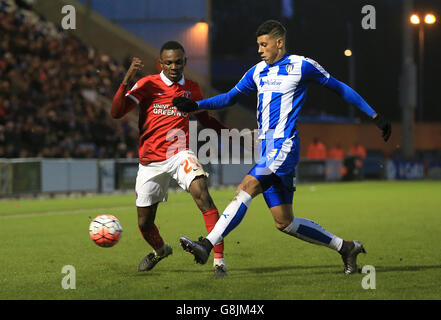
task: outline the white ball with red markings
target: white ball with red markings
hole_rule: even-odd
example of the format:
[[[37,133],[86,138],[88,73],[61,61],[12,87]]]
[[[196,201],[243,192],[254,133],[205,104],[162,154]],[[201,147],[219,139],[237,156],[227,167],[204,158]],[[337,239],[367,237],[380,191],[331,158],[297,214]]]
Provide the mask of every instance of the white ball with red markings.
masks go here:
[[[121,237],[122,233],[122,227],[120,222],[115,216],[107,214],[102,214],[94,218],[90,224],[89,229],[89,233],[90,237],[98,246],[103,247],[111,247],[117,244]]]

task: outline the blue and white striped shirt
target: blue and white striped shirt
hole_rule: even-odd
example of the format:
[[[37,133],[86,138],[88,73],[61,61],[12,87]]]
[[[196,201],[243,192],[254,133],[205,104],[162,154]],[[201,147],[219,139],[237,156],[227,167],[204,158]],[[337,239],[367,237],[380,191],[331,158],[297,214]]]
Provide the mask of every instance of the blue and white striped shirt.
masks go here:
[[[304,103],[309,83],[315,82],[332,90],[341,96],[348,102],[353,104],[369,116],[373,116],[375,112],[355,91],[343,83],[335,79],[314,60],[302,56],[286,54],[271,66],[263,61],[250,68],[235,87],[227,93],[197,102],[200,109],[217,109],[234,104],[240,95],[257,91],[258,102],[256,112],[259,132],[258,139],[273,138],[290,138],[297,134],[297,121],[300,110]]]

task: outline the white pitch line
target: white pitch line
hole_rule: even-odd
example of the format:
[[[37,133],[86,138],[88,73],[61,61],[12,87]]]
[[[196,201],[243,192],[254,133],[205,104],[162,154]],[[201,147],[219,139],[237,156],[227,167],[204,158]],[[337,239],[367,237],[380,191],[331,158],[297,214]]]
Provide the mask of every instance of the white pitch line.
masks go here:
[[[102,211],[130,209],[134,209],[136,207],[132,206],[122,206],[118,207],[96,208],[85,209],[69,210],[50,211],[46,212],[38,212],[30,213],[16,214],[0,215],[0,219],[22,218],[29,217],[47,216],[54,215],[60,215],[75,214],[88,212],[95,211]],[[103,214],[105,214],[104,211]],[[97,215],[99,214],[98,212]]]

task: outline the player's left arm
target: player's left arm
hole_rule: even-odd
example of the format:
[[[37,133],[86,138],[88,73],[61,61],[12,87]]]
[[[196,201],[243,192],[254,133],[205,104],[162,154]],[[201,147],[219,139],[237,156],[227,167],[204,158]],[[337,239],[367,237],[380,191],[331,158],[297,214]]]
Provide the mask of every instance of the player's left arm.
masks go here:
[[[330,76],[328,80],[323,86],[327,88],[336,93],[340,96],[347,102],[355,106],[371,118],[373,118],[377,115],[374,109],[370,107],[367,103],[357,92],[347,85],[331,76]]]
[[[302,62],[302,78],[307,81],[313,81],[322,85],[337,94],[349,103],[353,105],[370,117],[373,121],[382,131],[383,140],[387,141],[391,134],[391,124],[374,110],[357,92],[344,83],[329,75],[329,73],[321,67],[318,63],[311,59],[305,58]]]
[[[391,126],[390,122],[385,119],[372,108],[357,92],[347,85],[331,76],[330,76],[328,80],[323,86],[327,88],[336,93],[349,103],[355,106],[360,110],[370,117],[373,121],[383,132],[382,134],[384,141],[388,140],[391,134]]]
[[[123,80],[112,101],[111,116],[115,119],[121,118],[134,109],[139,102],[138,99],[132,96],[128,97],[127,93],[129,82],[132,81],[137,72],[142,69],[144,65],[140,59],[136,57],[134,57],[130,66]]]

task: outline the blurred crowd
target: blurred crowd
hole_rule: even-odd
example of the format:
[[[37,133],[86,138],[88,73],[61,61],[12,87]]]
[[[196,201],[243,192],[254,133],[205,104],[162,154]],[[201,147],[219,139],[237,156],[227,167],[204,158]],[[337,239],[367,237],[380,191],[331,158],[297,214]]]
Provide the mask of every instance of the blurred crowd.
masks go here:
[[[357,141],[355,141],[346,153],[339,142],[328,150],[324,142],[321,141],[318,137],[314,137],[312,142],[308,146],[306,158],[309,160],[336,160],[341,161],[342,165],[340,173],[344,180],[363,179],[363,163],[367,156],[365,147]]]
[[[85,44],[71,34],[44,20],[32,11],[16,6],[13,0],[0,0],[0,158],[31,157],[108,158],[132,156],[137,157],[138,130],[129,125],[128,119],[116,121],[111,118],[109,112],[109,104],[125,72],[125,68],[108,56]]]
[[[326,159],[343,161],[346,157],[354,157],[363,160],[366,158],[366,151],[365,147],[358,142],[355,142],[349,149],[346,154],[340,143],[338,143],[328,150],[326,146],[318,137],[314,137],[312,142],[308,146],[306,158],[310,160],[326,160]]]

